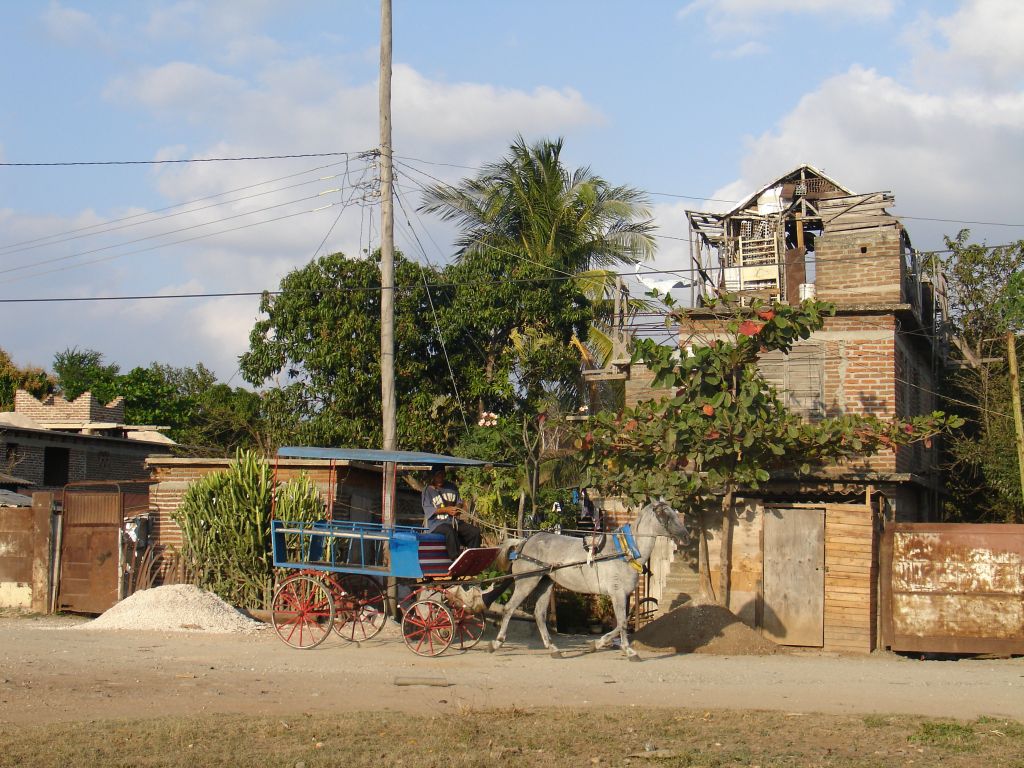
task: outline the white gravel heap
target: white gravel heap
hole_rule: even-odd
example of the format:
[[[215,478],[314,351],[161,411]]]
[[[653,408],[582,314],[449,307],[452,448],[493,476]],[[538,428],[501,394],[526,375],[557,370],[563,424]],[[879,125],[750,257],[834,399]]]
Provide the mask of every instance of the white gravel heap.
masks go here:
[[[263,624],[245,616],[211,592],[204,591],[193,585],[166,585],[136,592],[111,608],[93,621],[79,625],[74,629],[93,630],[140,630],[254,634],[265,628]]]

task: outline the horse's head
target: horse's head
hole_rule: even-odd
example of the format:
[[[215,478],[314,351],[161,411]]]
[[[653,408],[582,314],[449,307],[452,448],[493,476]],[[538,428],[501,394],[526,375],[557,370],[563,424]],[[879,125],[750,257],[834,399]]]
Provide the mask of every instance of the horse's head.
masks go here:
[[[653,502],[651,506],[656,518],[670,537],[681,546],[686,546],[690,540],[690,535],[681,514],[665,501],[661,499]]]

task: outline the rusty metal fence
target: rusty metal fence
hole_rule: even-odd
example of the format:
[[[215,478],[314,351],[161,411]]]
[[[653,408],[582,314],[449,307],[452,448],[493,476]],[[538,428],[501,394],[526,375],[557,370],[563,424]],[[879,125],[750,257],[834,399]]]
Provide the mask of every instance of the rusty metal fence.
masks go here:
[[[883,646],[895,651],[988,654],[1024,654],[1024,525],[980,524],[923,524],[896,524],[885,531],[881,543],[881,621]]]

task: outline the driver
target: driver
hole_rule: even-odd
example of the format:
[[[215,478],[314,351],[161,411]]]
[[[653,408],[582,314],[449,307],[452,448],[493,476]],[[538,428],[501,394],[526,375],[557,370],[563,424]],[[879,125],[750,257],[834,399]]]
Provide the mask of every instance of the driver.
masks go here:
[[[447,479],[445,465],[434,465],[430,471],[429,480],[422,493],[421,502],[424,513],[424,527],[427,531],[444,535],[448,557],[453,561],[457,559],[461,548],[478,548],[481,544],[481,533],[478,527],[466,521],[459,519],[466,506],[456,486]]]

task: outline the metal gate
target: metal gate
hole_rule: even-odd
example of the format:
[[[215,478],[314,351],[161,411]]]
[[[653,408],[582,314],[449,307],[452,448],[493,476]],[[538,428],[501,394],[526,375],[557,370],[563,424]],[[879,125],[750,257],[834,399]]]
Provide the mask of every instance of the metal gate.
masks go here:
[[[825,512],[824,508],[784,508],[770,507],[765,509],[763,533],[764,537],[763,634],[778,643],[793,646],[822,647],[824,642],[824,532]]]
[[[994,524],[925,524],[899,524],[889,527],[883,535],[881,557],[882,625],[883,645],[895,651],[1014,654],[1024,654],[1024,525]]]
[[[122,570],[121,557],[121,527],[125,518],[148,507],[148,484],[92,483],[78,483],[64,487],[62,520],[59,531],[59,576],[56,605],[58,610],[99,614],[113,606],[119,600]]]

